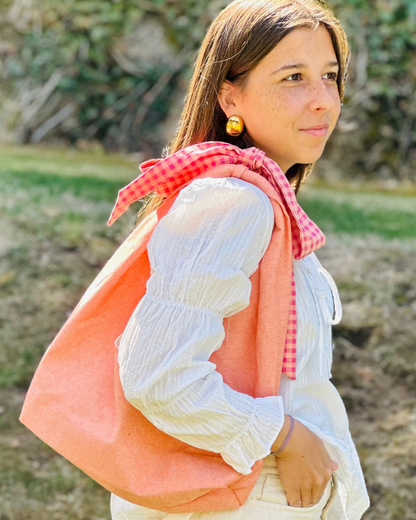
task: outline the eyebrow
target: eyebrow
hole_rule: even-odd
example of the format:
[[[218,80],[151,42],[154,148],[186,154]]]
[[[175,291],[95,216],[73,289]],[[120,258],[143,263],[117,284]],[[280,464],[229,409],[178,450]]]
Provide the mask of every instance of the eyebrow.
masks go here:
[[[286,65],[277,70],[272,73],[272,75],[284,70],[295,69],[304,69],[308,66],[302,63],[296,63],[294,64]],[[338,67],[339,69],[339,65],[338,61],[331,61],[326,64],[326,67]]]

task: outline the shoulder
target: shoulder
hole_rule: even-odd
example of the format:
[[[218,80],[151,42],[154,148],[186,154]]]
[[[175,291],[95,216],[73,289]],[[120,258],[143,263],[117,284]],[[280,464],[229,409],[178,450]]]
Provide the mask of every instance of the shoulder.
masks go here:
[[[162,217],[153,232],[148,245],[149,257],[154,265],[171,263],[176,265],[178,258],[185,262],[184,258],[195,260],[195,265],[209,265],[208,271],[212,271],[213,266],[227,266],[232,262],[234,266],[238,266],[249,276],[254,272],[269,244],[275,223],[273,208],[269,198],[261,189],[249,182],[233,177],[206,177],[195,179],[181,190],[166,215]]]
[[[205,177],[203,178],[197,178],[180,191],[176,201],[179,204],[185,203],[193,205],[209,205],[212,209],[233,211],[237,212],[242,209],[249,210],[250,208],[255,211],[264,212],[269,216],[273,214],[273,209],[269,197],[258,187],[251,183],[235,177]]]
[[[152,235],[158,236],[161,232],[176,236],[183,235],[189,237],[203,236],[205,240],[222,240],[227,236],[240,236],[248,240],[251,235],[260,235],[269,240],[275,223],[274,211],[269,198],[261,189],[249,182],[233,177],[204,177],[195,179],[180,191],[166,215],[161,218]]]

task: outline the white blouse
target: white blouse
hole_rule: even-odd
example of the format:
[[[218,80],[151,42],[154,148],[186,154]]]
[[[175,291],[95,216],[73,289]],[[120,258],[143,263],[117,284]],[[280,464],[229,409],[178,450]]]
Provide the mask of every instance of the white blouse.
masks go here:
[[[209,361],[211,354],[221,347],[224,337],[223,318],[233,315],[248,306],[251,288],[249,277],[253,274],[269,244],[274,223],[274,216],[270,199],[258,188],[244,180],[229,177],[196,179],[181,191],[167,214],[159,221],[148,244],[151,273],[146,293],[132,315],[119,344],[120,377],[127,400],[138,409],[160,430],[191,445],[221,454],[222,458],[238,472],[248,474],[256,461],[266,457],[284,422],[284,414],[291,414],[322,439],[330,457],[338,463],[339,490],[346,520],[359,520],[370,504],[358,456],[350,434],[346,410],[339,394],[330,381],[332,358],[331,326],[341,319],[341,306],[335,283],[313,253],[301,260],[293,260],[297,297],[297,359],[296,380],[291,380],[283,373],[278,396],[255,398],[236,391],[225,384],[214,363]],[[132,504],[112,494],[111,507],[113,520],[139,520],[162,519],[168,514]],[[175,514],[177,520],[185,520],[189,515]]]

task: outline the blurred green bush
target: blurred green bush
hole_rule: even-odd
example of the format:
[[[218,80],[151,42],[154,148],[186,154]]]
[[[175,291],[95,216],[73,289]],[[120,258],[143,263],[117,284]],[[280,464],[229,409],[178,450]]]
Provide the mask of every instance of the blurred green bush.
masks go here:
[[[364,175],[373,174],[382,178],[394,177],[398,180],[410,179],[415,181],[416,175],[416,0],[332,0],[331,6],[340,19],[349,37],[352,53],[351,59],[350,76],[346,92],[346,101],[340,126],[331,147],[331,156],[335,163],[342,166],[345,175],[349,172]]]
[[[230,3],[225,0],[60,0],[45,0],[28,3],[23,0],[0,0],[0,58],[1,62],[0,111],[0,140],[20,143],[45,141],[84,145],[90,141],[101,143],[105,149],[142,153],[146,156],[160,154],[162,148],[174,134],[197,50],[209,25],[221,8]],[[352,51],[344,108],[337,130],[330,142],[319,170],[325,176],[356,176],[415,180],[416,161],[416,0],[329,0],[329,5],[340,19],[348,34]]]

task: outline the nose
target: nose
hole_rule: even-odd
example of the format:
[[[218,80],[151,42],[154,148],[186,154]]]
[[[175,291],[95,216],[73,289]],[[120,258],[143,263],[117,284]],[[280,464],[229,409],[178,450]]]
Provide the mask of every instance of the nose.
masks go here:
[[[321,78],[310,85],[310,109],[313,111],[327,111],[336,107],[334,106],[340,105],[340,101],[338,89],[336,84],[328,84],[328,82]]]

